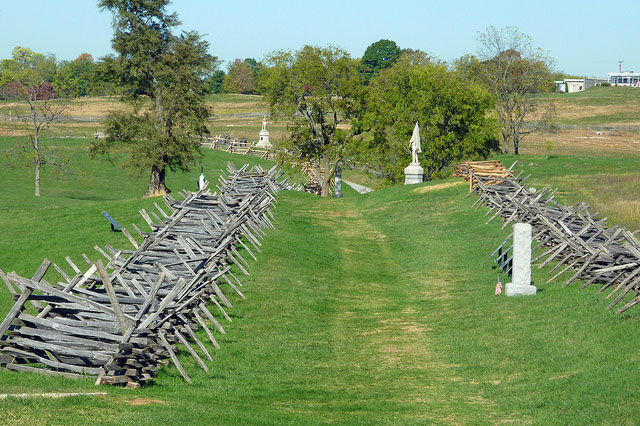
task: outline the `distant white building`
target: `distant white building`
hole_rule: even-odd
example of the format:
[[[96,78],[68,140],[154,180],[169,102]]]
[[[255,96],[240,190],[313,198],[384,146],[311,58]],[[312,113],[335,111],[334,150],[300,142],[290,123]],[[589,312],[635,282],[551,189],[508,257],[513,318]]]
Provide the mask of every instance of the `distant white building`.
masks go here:
[[[556,88],[556,92],[567,93],[573,93],[583,91],[595,86],[599,86],[603,83],[607,83],[609,80],[607,79],[591,78],[586,78],[582,79],[566,79],[559,81],[554,81]]]
[[[609,83],[613,86],[625,86],[640,87],[640,73],[635,73],[632,71],[623,71],[625,72],[612,73],[608,73]]]

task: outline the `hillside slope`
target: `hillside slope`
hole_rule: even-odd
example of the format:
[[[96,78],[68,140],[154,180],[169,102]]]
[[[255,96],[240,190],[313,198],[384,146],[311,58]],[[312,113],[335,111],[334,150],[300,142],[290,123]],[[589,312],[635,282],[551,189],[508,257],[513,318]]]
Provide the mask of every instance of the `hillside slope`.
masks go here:
[[[634,423],[640,413],[640,368],[638,364],[637,314],[621,317],[606,311],[606,301],[589,288],[585,291],[544,284],[549,274],[534,267],[533,278],[540,291],[533,298],[494,297],[496,273],[488,256],[507,234],[496,222],[486,226],[482,210],[474,211],[472,198],[463,199],[468,187],[454,180],[436,183],[389,188],[361,196],[347,189],[345,199],[322,199],[303,193],[282,193],[276,210],[277,230],[269,232],[257,262],[251,264],[251,276],[243,278],[246,301],[233,300],[232,318],[214,356],[211,376],[199,371],[191,357],[180,357],[195,383],[187,386],[172,368],[160,373],[154,385],[135,391],[108,388],[109,397],[0,402],[0,415],[14,423],[56,422],[155,423],[171,420],[189,423],[213,422],[230,424],[397,423],[498,423],[504,421],[546,423]],[[96,390],[93,384],[0,371],[0,387],[6,391]]]

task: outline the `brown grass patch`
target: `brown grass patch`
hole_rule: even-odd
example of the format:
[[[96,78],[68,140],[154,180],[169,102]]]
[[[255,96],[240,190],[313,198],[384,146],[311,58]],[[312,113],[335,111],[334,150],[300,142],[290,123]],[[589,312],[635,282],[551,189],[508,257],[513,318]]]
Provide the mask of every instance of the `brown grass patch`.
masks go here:
[[[349,218],[357,218],[362,216],[360,212],[354,211],[337,212],[335,211],[328,212],[324,211],[326,212],[321,212],[322,217],[340,218],[344,217]]]
[[[414,192],[417,193],[422,194],[433,191],[440,190],[460,185],[465,184],[465,182],[463,181],[458,181],[456,182],[451,182],[443,183],[427,186],[420,187],[415,189]]]
[[[387,238],[386,235],[376,230],[368,231],[363,231],[360,229],[352,227],[346,227],[336,231],[336,234],[341,236],[348,237],[352,237],[359,236],[364,239],[371,240],[382,240]]]
[[[556,110],[557,118],[560,119],[576,119],[588,117],[594,117],[604,115],[612,115],[618,113],[626,113],[629,109],[629,104],[619,105],[587,105],[563,103],[563,104],[557,106]],[[631,123],[623,123],[626,124],[633,124]]]
[[[127,404],[135,406],[143,405],[160,404],[164,404],[165,402],[166,401],[156,399],[144,398],[134,398],[136,399],[128,400],[126,402]]]
[[[636,132],[618,132],[602,131],[599,136],[595,130],[564,130],[550,133],[546,132],[535,132],[523,140],[520,149],[520,153],[540,155],[544,154],[569,155],[610,156],[615,154],[620,155],[631,155],[640,157],[640,134]],[[552,142],[552,148],[547,150],[547,142]],[[509,147],[510,153],[513,148]]]
[[[549,381],[567,378],[573,375],[578,373],[577,369],[576,371],[567,372],[567,373],[561,375],[549,377],[548,379]]]

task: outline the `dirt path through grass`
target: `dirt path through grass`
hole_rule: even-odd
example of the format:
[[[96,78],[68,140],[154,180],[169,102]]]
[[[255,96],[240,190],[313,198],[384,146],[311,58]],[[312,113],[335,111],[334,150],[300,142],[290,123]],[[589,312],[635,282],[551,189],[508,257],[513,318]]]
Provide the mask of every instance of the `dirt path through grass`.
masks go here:
[[[478,403],[458,394],[455,389],[460,378],[456,376],[454,366],[443,360],[439,344],[430,334],[441,319],[439,313],[446,311],[449,302],[450,272],[445,264],[432,265],[439,270],[407,271],[403,260],[398,261],[396,252],[386,235],[375,220],[369,220],[353,200],[344,200],[343,204],[325,203],[310,212],[315,226],[323,228],[333,235],[340,258],[330,292],[334,294],[333,314],[329,319],[327,341],[334,353],[330,363],[332,389],[340,395],[339,399],[330,402],[326,408],[338,403],[353,420],[373,419],[406,422],[464,422],[465,416],[460,417],[453,408],[461,404]],[[403,230],[406,236],[411,235],[411,228]],[[459,412],[469,413],[468,409]]]

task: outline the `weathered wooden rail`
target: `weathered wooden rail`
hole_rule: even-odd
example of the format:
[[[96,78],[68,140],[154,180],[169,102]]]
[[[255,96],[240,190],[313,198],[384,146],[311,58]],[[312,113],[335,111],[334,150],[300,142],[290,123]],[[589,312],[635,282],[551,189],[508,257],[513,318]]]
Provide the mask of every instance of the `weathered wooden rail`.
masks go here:
[[[220,177],[219,193],[211,193],[207,187],[195,193],[184,191],[182,200],[164,196],[165,207],[154,203],[154,211],[139,211],[152,232],[144,232],[133,225],[142,242],[122,228],[134,250],[95,247],[103,259],[94,261],[83,255],[88,266],[83,270],[67,256],[67,261],[74,272],[73,277],[47,259],[32,277],[22,277],[14,272],[5,275],[0,269],[0,278],[4,281],[16,302],[0,325],[0,364],[7,369],[70,377],[96,376],[96,384],[121,384],[134,387],[155,376],[160,367],[172,362],[187,382],[190,378],[176,356],[177,347],[183,347],[206,372],[209,368],[203,359],[212,360],[210,353],[193,331],[203,328],[214,347],[220,348],[214,333],[225,333],[223,326],[209,310],[210,304],[228,321],[232,320],[225,310],[232,307],[230,293],[244,298],[239,281],[231,266],[248,275],[248,264],[239,247],[255,259],[267,228],[274,228],[271,210],[279,190],[294,188],[284,182],[275,167],[266,171],[257,166],[250,170],[247,165],[239,169],[230,164],[227,177]],[[58,278],[43,279],[52,266]]]
[[[246,139],[232,139],[229,137],[216,136],[203,142],[202,146],[210,149],[214,149],[236,154],[247,155],[270,160],[276,160],[277,153],[274,148],[265,148],[267,149],[256,148],[254,143],[250,142]],[[323,178],[318,166],[308,161],[294,161],[292,164],[303,172],[306,177],[306,183],[298,190],[300,190],[318,195],[322,192],[319,181]],[[330,184],[331,188],[335,184],[332,177]]]
[[[206,148],[224,151],[230,153],[234,153],[256,157],[270,160],[274,160],[276,156],[275,150],[272,148],[259,148],[255,146],[255,144],[246,139],[238,139],[236,138],[232,139],[229,137],[216,136],[211,138],[201,144]]]
[[[522,178],[520,174],[514,177],[504,176],[472,176],[477,182],[475,189],[478,199],[474,204],[478,207],[483,204],[488,208],[489,223],[501,216],[504,220],[503,229],[510,224],[520,222],[532,224],[534,240],[538,242],[532,263],[539,262],[539,269],[554,262],[553,275],[547,282],[552,282],[567,273],[564,287],[579,279],[584,281],[580,289],[593,285],[600,285],[599,293],[609,292],[606,297],[611,302],[607,309],[618,307],[616,312],[620,314],[640,303],[640,242],[635,235],[638,231],[632,232],[618,225],[608,227],[606,218],[599,218],[597,213],[592,213],[585,202],[568,207],[555,201],[555,191],[548,187],[538,191],[524,185],[529,176]]]

